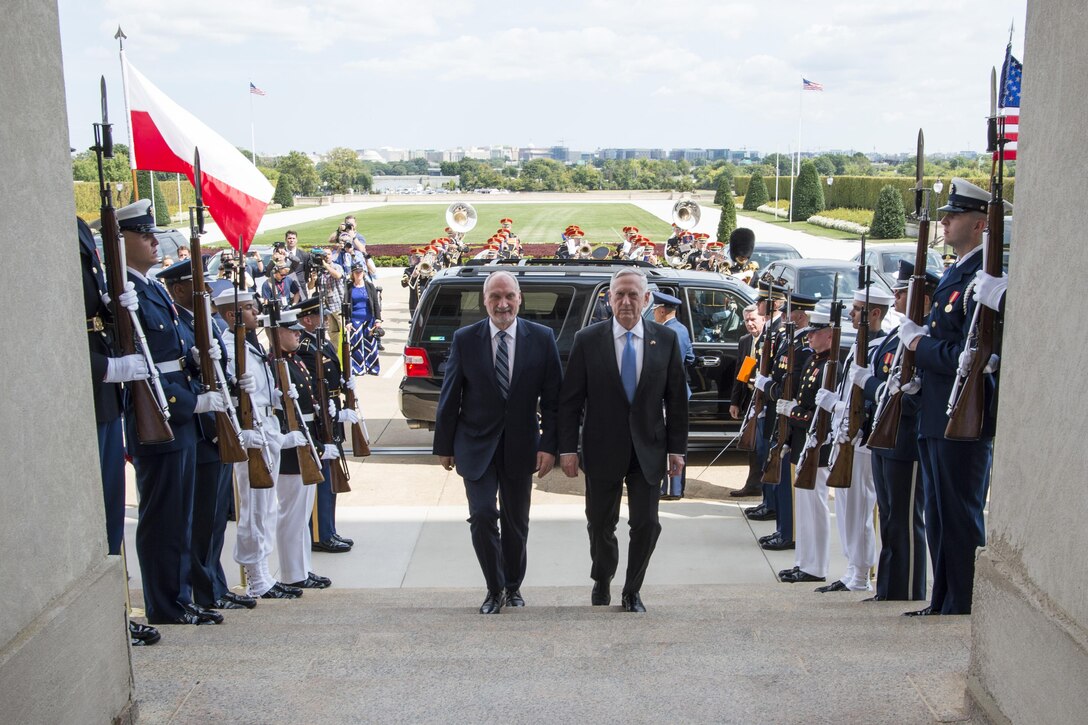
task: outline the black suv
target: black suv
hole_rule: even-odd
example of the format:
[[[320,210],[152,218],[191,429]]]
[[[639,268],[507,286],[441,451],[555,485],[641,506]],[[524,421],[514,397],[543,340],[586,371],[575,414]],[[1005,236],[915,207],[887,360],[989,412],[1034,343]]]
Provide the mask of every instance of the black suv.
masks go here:
[[[483,284],[489,274],[503,269],[517,276],[523,300],[518,316],[552,328],[565,365],[576,333],[585,326],[612,317],[608,299],[609,281],[619,265],[614,262],[546,259],[504,263],[472,264],[440,271],[426,287],[409,331],[404,354],[406,374],[400,386],[400,407],[410,427],[433,429],[446,358],[455,331],[487,316],[482,301]],[[736,373],[738,340],[746,333],[743,323],[743,309],[754,301],[754,291],[740,280],[722,274],[658,268],[640,263],[625,263],[644,267],[651,287],[682,299],[679,317],[691,335],[697,361],[688,379],[692,392],[689,408],[690,448],[722,446],[740,427],[729,415],[730,392]]]

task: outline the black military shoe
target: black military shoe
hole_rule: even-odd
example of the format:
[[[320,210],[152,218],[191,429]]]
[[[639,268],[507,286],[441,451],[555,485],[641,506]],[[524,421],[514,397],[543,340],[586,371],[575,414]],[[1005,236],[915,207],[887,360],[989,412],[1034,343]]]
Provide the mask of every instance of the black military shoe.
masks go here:
[[[331,586],[331,579],[309,572],[308,577],[304,580],[297,582],[290,583],[288,586],[301,589],[324,589]]]
[[[197,624],[221,624],[224,620],[223,616],[219,613],[213,610],[202,607],[193,603],[183,604],[186,611],[196,616],[200,620]]]
[[[332,538],[337,540],[348,545],[349,546],[353,546],[355,542],[351,539],[340,535],[338,533],[332,535]]]
[[[256,607],[256,601],[253,597],[228,591],[213,604],[208,609],[252,609]]]
[[[814,591],[820,593],[824,593],[846,591],[850,590],[841,580],[837,580],[829,584],[815,589]]]
[[[796,548],[795,541],[786,541],[777,533],[766,541],[760,543],[761,549],[777,551],[784,550],[791,550]]]
[[[293,586],[287,585],[277,582],[267,591],[259,596],[266,599],[296,599],[301,597],[303,593],[303,589]]]
[[[129,624],[130,640],[131,646],[151,646],[158,642],[161,638],[159,631],[154,627],[148,625],[144,625],[130,621]]]
[[[312,551],[328,553],[345,553],[350,551],[352,546],[339,540],[334,537],[331,537],[324,541],[312,543],[311,547]]]
[[[525,601],[521,594],[519,589],[513,589],[511,590],[507,590],[506,597],[506,604],[511,607],[525,607]]]
[[[941,612],[932,608],[931,606],[928,606],[923,609],[906,612],[901,616],[913,617],[926,616],[939,616]]]

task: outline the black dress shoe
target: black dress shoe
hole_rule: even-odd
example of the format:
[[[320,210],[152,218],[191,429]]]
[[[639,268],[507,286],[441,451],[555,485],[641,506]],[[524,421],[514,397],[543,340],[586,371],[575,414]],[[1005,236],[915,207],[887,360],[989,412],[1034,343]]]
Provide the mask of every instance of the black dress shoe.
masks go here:
[[[222,596],[206,608],[212,610],[230,610],[245,609],[246,607],[240,603],[229,600]]]
[[[505,601],[505,594],[502,592],[488,592],[488,594],[478,611],[482,614],[499,614]]]
[[[506,595],[506,605],[512,607],[525,607],[525,601],[521,594],[519,589],[513,589],[511,590],[507,590]]]
[[[312,551],[330,553],[345,553],[351,550],[352,546],[331,536],[330,538],[324,541],[315,542],[311,544]]]
[[[796,548],[796,545],[794,541],[786,541],[777,533],[765,542],[760,543],[761,549],[777,551],[784,550],[791,550]]]
[[[629,593],[625,593],[621,595],[621,603],[625,612],[645,613],[646,609],[642,601],[638,592]]]
[[[819,577],[808,573],[802,570],[798,569],[790,572],[785,572],[779,576],[781,582],[788,583],[825,582],[826,577]]]
[[[331,586],[331,579],[309,572],[307,579],[297,582],[293,582],[285,586],[288,586],[300,589],[324,589]]]
[[[228,591],[209,607],[209,609],[253,609],[256,605],[256,601],[253,597]]]
[[[148,646],[153,645],[158,642],[161,638],[159,631],[154,627],[129,621],[130,640],[131,646]]]
[[[353,546],[355,542],[351,538],[344,537],[338,534],[333,534],[332,538],[337,540],[348,545],[349,546]]]
[[[219,613],[213,610],[202,607],[193,603],[188,603],[183,605],[186,611],[194,615],[202,621],[198,623],[203,624],[209,623],[214,624],[221,624],[224,620],[223,616]]]
[[[762,544],[778,536],[777,532],[770,534],[759,537],[758,543]]]
[[[785,576],[790,576],[801,570],[798,566],[795,566],[790,569],[783,569],[778,572],[778,578],[781,579]]]
[[[591,602],[593,606],[607,606],[611,603],[610,590],[610,582],[604,581],[595,581],[592,591],[591,598]]]
[[[924,616],[939,616],[941,612],[933,609],[930,605],[923,609],[906,612],[901,616],[913,617]]]
[[[303,593],[301,588],[277,582],[267,591],[260,595],[261,598],[270,599],[296,599],[301,597]]]
[[[730,491],[730,497],[747,497],[759,495],[762,495],[762,487],[760,486],[750,487],[746,486],[741,489]]]
[[[761,503],[756,506],[748,507],[743,510],[744,516],[749,517],[754,514],[762,514],[766,509],[765,504]]]
[[[850,590],[841,580],[837,580],[829,584],[815,589],[814,591],[820,593],[824,593],[846,591]]]
[[[860,601],[865,602],[886,601],[886,597],[878,595],[874,595]]]
[[[762,509],[746,515],[749,520],[762,521],[775,520],[777,515],[775,510],[770,510],[763,507],[757,507]]]

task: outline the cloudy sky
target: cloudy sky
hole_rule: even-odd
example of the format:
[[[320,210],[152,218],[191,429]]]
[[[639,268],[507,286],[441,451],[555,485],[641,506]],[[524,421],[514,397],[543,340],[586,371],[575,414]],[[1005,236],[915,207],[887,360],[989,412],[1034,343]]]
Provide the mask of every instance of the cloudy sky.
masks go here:
[[[980,150],[984,144],[990,67],[1001,65],[1011,22],[1014,53],[1031,69],[1022,47],[1026,0],[854,0],[850,2],[663,0],[538,0],[534,3],[469,0],[310,0],[59,0],[71,142],[77,148],[89,147],[98,109],[98,77],[106,75],[114,120],[124,118],[115,30],[124,27],[128,60],[169,96],[238,146],[250,147],[251,103],[258,153],[321,152],[335,146],[429,148],[499,144],[523,146],[564,144],[581,151],[605,147],[721,147],[781,151],[797,144],[799,108],[803,111],[801,146],[806,150],[910,151],[920,126],[926,131],[927,151]],[[802,76],[823,84],[826,91],[799,93]],[[250,81],[268,94],[250,98]]]

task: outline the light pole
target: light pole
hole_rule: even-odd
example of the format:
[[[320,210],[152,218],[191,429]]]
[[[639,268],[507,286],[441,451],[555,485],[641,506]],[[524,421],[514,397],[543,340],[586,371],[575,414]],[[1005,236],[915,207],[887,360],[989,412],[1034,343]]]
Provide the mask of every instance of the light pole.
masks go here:
[[[940,206],[939,202],[939,198],[944,186],[939,177],[938,177],[932,187],[935,194],[934,207],[936,209]],[[933,243],[935,246],[938,236],[938,224],[933,224]]]

